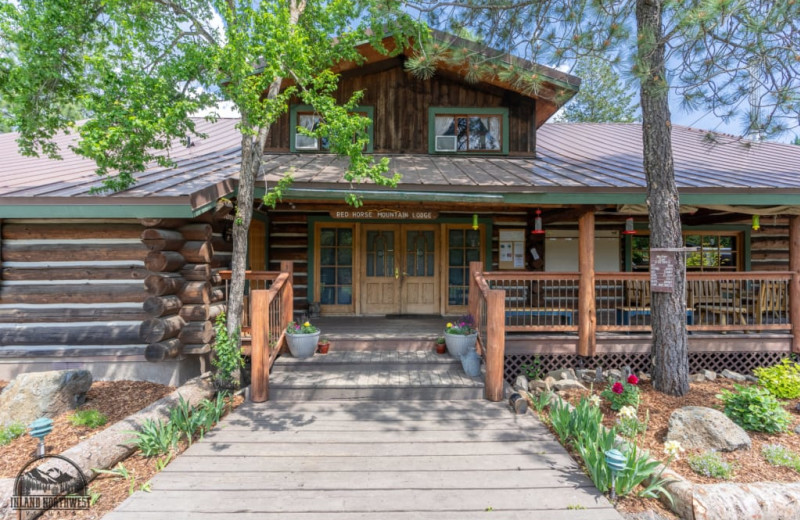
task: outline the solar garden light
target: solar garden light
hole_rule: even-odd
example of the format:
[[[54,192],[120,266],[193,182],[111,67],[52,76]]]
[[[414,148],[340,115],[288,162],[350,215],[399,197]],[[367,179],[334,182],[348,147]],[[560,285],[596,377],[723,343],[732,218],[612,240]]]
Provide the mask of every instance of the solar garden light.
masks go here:
[[[625,469],[626,469],[626,458],[618,449],[612,449],[605,452],[605,460],[607,465],[611,471],[612,476],[611,497],[612,501],[616,499],[616,482],[617,474]]]
[[[36,454],[37,458],[44,457],[45,453],[45,446],[44,439],[53,429],[53,422],[51,418],[42,417],[37,419],[29,426],[30,430],[30,435],[35,438],[39,439],[39,442]]]

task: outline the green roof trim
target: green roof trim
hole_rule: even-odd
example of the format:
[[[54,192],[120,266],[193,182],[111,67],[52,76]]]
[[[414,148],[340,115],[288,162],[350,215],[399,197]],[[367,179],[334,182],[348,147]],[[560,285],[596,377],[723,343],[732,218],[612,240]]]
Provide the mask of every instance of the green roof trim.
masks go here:
[[[192,218],[207,210],[197,210],[193,211],[190,205],[140,204],[133,205],[95,204],[58,204],[54,205],[20,204],[10,204],[2,203],[0,207],[0,218]]]

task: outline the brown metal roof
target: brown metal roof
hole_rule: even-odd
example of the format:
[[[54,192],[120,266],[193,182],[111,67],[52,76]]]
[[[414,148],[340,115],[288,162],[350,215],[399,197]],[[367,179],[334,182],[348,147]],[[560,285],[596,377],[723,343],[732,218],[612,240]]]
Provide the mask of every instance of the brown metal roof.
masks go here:
[[[414,191],[435,190],[506,193],[564,191],[643,192],[646,184],[642,169],[641,126],[637,124],[562,124],[545,124],[537,133],[537,157],[389,155],[391,170],[403,174],[402,189]],[[178,203],[197,208],[233,191],[239,169],[240,136],[235,127],[237,120],[223,119],[213,123],[198,119],[198,130],[209,135],[189,148],[178,142],[170,153],[177,166],[167,170],[156,165],[136,176],[138,184],[120,193],[89,195],[89,188],[100,185],[93,162],[77,156],[68,149],[73,136],[60,136],[55,139],[63,150],[64,161],[22,157],[17,151],[14,134],[0,134],[0,197],[9,203],[65,201],[69,203],[159,204]],[[737,140],[730,136],[718,136],[715,143],[710,142],[705,131],[675,126],[672,133],[677,183],[682,191],[718,193],[730,190],[747,193],[751,190],[794,193],[800,190],[800,146],[767,142],[757,143]],[[349,184],[342,177],[344,161],[327,154],[274,154],[267,157],[264,170],[270,182],[292,169],[296,187],[344,187]]]

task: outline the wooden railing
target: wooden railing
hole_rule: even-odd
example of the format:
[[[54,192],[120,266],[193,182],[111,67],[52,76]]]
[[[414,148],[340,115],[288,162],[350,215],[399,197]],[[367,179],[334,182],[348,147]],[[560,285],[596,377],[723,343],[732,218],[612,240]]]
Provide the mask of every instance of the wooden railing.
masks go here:
[[[250,335],[251,328],[250,299],[251,292],[255,290],[268,290],[282,271],[252,271],[248,270],[244,272],[246,282],[244,292],[241,326],[242,335],[246,337]],[[229,270],[220,271],[220,277],[225,283],[225,301],[229,301],[230,280],[233,272]]]
[[[792,321],[789,309],[790,291],[793,281],[793,272],[689,272],[686,281],[686,308],[687,330],[692,331],[723,332],[792,331]],[[505,289],[505,323],[507,332],[570,332],[579,330],[578,295],[579,273],[521,272],[487,272],[482,274],[490,289]],[[651,304],[650,273],[605,272],[595,274],[594,296],[595,300],[596,332],[650,332]]]
[[[502,290],[492,289],[486,279],[481,262],[470,262],[469,295],[469,313],[474,317],[478,332],[478,348],[485,361],[485,399],[496,402],[503,400],[505,349],[505,310],[506,292]]]

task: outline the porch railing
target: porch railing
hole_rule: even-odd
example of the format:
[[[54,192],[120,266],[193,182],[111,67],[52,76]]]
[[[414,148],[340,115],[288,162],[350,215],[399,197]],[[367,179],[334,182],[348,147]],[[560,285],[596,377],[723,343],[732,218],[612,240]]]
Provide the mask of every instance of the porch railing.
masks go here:
[[[270,288],[275,280],[281,273],[281,271],[253,271],[247,270],[245,273],[245,285],[243,303],[242,322],[242,334],[249,337],[251,329],[251,321],[250,304],[251,292],[257,290],[266,290]],[[227,270],[220,271],[220,276],[224,283],[225,300],[229,301],[230,282],[233,271]]]
[[[475,320],[478,332],[478,348],[485,361],[485,399],[496,402],[503,400],[505,350],[505,337],[506,291],[501,289],[492,289],[487,281],[483,272],[481,262],[470,262],[469,312]]]

